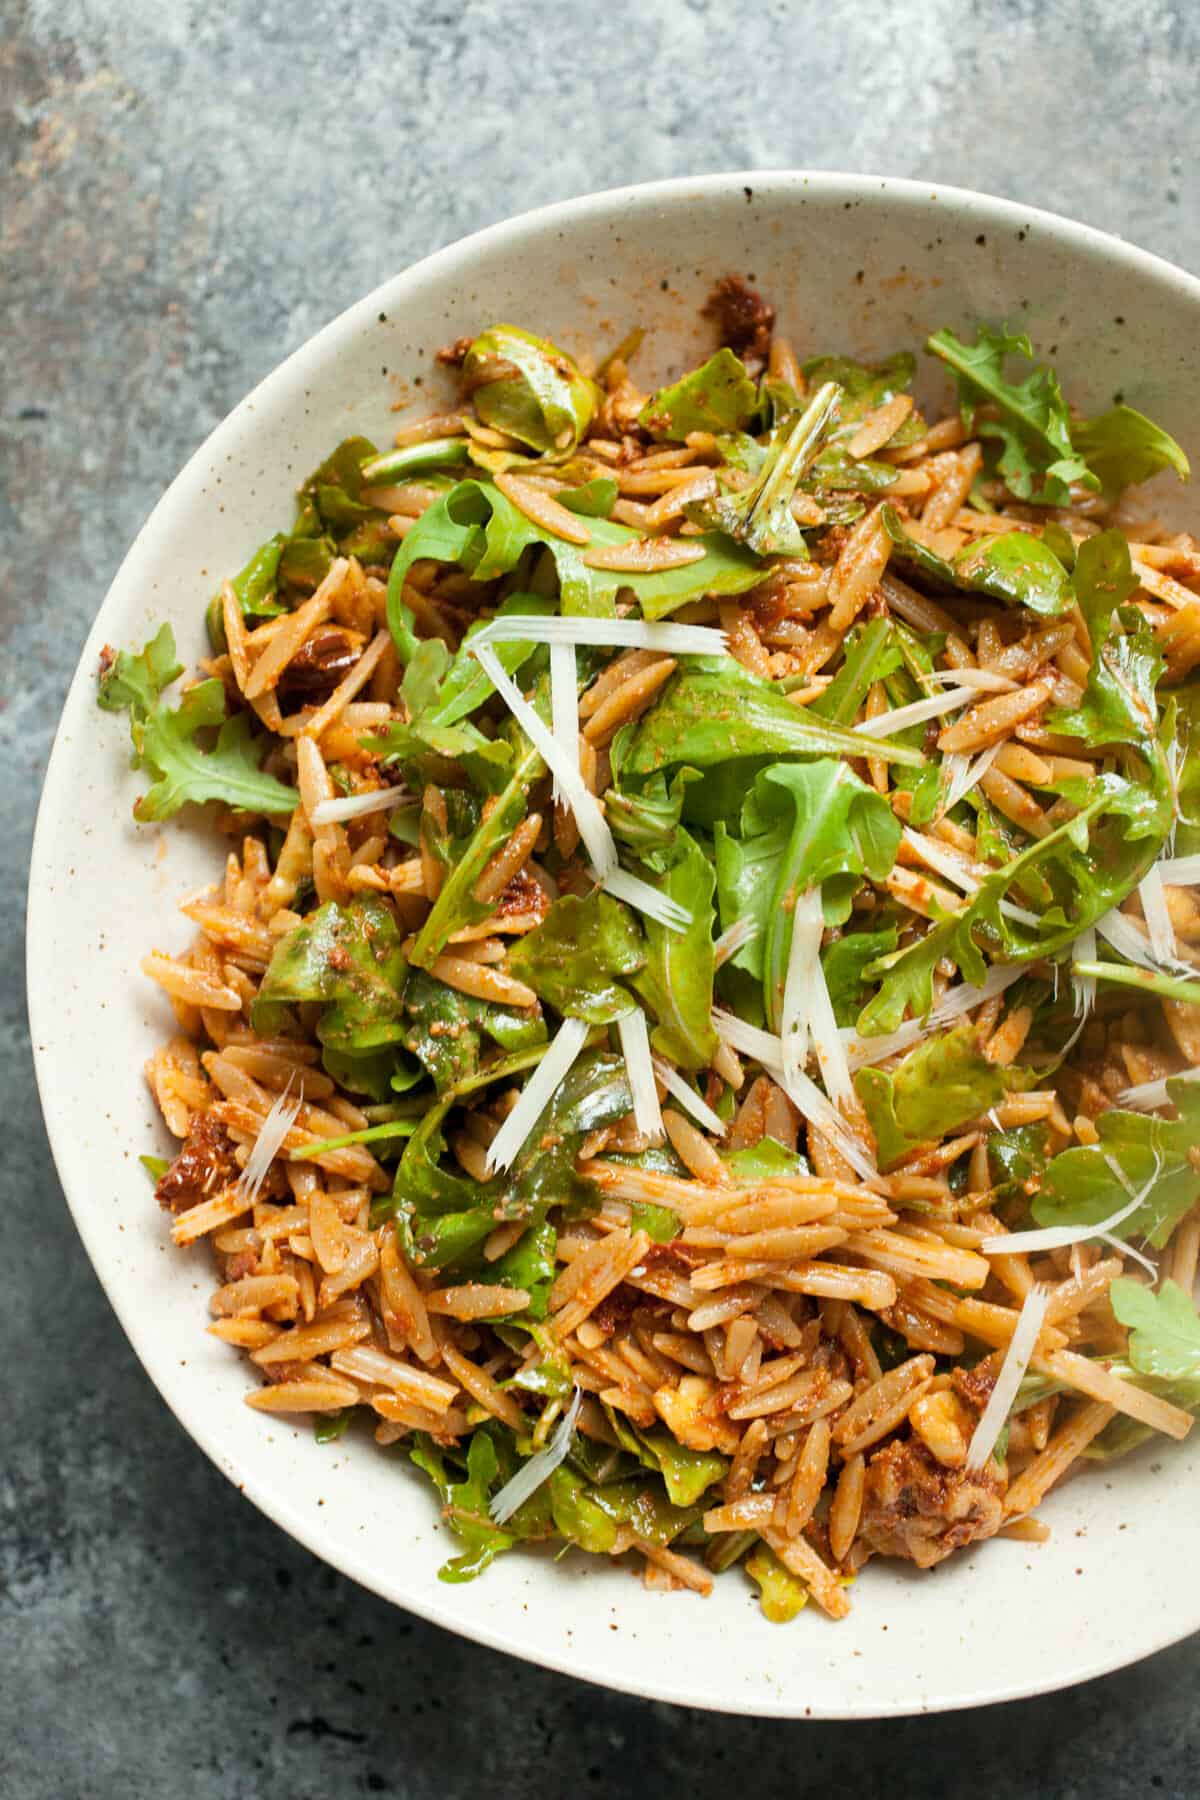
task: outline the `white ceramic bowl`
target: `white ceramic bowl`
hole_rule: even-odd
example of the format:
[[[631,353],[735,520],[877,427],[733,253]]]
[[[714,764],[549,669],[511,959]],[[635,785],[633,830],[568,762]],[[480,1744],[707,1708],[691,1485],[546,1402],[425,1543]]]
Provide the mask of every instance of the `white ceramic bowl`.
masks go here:
[[[927,1575],[876,1562],[855,1587],[853,1617],[835,1627],[811,1609],[787,1628],[768,1625],[739,1574],[718,1580],[712,1599],[652,1597],[626,1571],[587,1557],[512,1553],[469,1586],[442,1585],[435,1572],[449,1550],[430,1487],[404,1457],[350,1438],[331,1446],[241,1404],[251,1378],[240,1358],[204,1332],[212,1280],[208,1251],[175,1251],[136,1157],[166,1144],[139,1071],[171,1017],[137,967],[147,948],[187,943],[176,898],[217,875],[219,846],[195,829],[136,827],[124,723],[95,710],[95,673],[101,644],[140,644],[154,621],[171,620],[185,661],[203,650],[203,607],[217,580],[289,516],[293,488],[336,440],[355,430],[387,442],[396,397],[429,406],[435,348],[498,319],[518,320],[569,345],[607,345],[646,325],[656,376],[711,341],[698,309],[715,275],[750,271],[802,352],[836,348],[866,358],[920,342],[939,323],[967,329],[979,318],[1022,325],[1056,362],[1074,399],[1098,408],[1118,390],[1177,434],[1194,455],[1200,282],[1099,232],[1025,208],[955,190],[863,177],[771,173],[721,176],[628,189],[546,209],[491,228],[395,277],[296,352],[227,418],[171,485],[131,549],[97,617],[71,688],[46,779],[33,855],[28,933],[30,1010],[42,1099],[58,1171],[88,1252],[137,1353],[175,1415],[234,1484],[313,1552],[377,1592],[466,1636],[613,1687],[705,1707],[780,1716],[859,1717],[956,1707],[1054,1689],[1134,1660],[1200,1627],[1200,1509],[1193,1500],[1200,1445],[1168,1446],[1070,1484],[1043,1509],[1055,1532],[1048,1547],[991,1542]]]

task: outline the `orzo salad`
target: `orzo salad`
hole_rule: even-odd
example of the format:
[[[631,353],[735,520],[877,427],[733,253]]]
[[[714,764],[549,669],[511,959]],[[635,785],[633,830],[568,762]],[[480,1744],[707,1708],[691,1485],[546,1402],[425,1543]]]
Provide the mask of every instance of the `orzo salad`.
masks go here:
[[[1183,1439],[1200,1404],[1200,1084],[1200,543],[1160,524],[1138,483],[1189,466],[1176,442],[1125,402],[1080,417],[1024,336],[989,328],[930,336],[924,370],[954,403],[918,411],[907,351],[871,367],[836,353],[800,356],[747,283],[726,276],[707,307],[719,347],[660,388],[638,381],[640,331],[595,361],[506,323],[445,348],[458,396],[434,417],[405,420],[390,447],[350,437],[301,486],[296,513],[210,601],[210,653],[183,685],[171,630],[101,661],[100,706],[128,714],[147,823],[202,802],[227,844],[223,878],[183,903],[191,945],[145,957],[175,1019],[145,1070],[175,1149],[144,1158],[178,1246],[207,1244],[217,1266],[209,1329],[253,1364],[252,1408],[311,1419],[320,1440],[368,1431],[430,1479],[455,1542],[442,1576],[463,1581],[515,1546],[539,1542],[625,1559],[651,1587],[705,1592],[735,1564],[755,1583],[768,1618],[849,1611],[851,1578],[874,1556],[931,1566],[978,1539],[1046,1537],[1036,1509],[1062,1478],[1153,1438]]]

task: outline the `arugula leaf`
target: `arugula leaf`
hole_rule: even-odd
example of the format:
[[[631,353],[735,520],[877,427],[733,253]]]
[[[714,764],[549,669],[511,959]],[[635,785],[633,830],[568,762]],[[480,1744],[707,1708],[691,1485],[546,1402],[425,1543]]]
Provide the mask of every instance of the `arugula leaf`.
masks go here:
[[[763,461],[749,487],[695,503],[686,509],[690,518],[706,527],[714,527],[763,556],[807,557],[807,548],[801,527],[791,513],[791,503],[800,480],[813,462],[836,416],[841,390],[832,381],[819,388],[803,410],[785,417],[773,430]]]
[[[692,919],[683,932],[672,931],[651,918],[645,918],[645,965],[633,976],[632,985],[658,1021],[650,1036],[654,1048],[682,1069],[697,1071],[708,1068],[717,1048],[717,1037],[711,1021],[715,961],[712,929],[715,876],[711,862],[688,832],[680,829],[676,839],[676,859],[665,873],[658,875],[651,885],[689,910]]]
[[[601,397],[596,384],[581,373],[573,359],[551,342],[510,324],[498,324],[482,332],[472,343],[463,364],[463,385],[470,392],[476,413],[483,422],[542,453],[562,457],[573,451],[592,419]]]
[[[655,1243],[669,1243],[679,1236],[682,1227],[680,1217],[668,1208],[652,1203],[635,1203],[630,1206],[631,1230],[644,1230]]]
[[[556,1259],[557,1232],[550,1222],[543,1220],[530,1226],[514,1246],[501,1257],[491,1263],[481,1259],[471,1273],[472,1282],[524,1289],[531,1298],[525,1312],[505,1315],[506,1323],[525,1326],[531,1321],[539,1322],[545,1318],[549,1292],[559,1271]],[[571,1392],[571,1380],[565,1370],[553,1363],[547,1368],[545,1355],[538,1366],[541,1374],[537,1387],[528,1381],[521,1384],[531,1391],[557,1391],[558,1397]]]
[[[1054,371],[1037,364],[1022,382],[1008,382],[1003,371],[1011,354],[1033,361],[1034,351],[1027,335],[993,331],[981,325],[974,345],[965,344],[946,328],[929,337],[926,348],[947,363],[957,376],[963,419],[967,429],[1000,445],[995,469],[1017,499],[1055,506],[1068,505],[1073,481],[1097,490],[1100,484],[1073,447],[1069,412]],[[981,404],[999,408],[1000,418],[978,417]]]
[[[724,1476],[729,1466],[727,1458],[713,1452],[699,1452],[681,1444],[667,1431],[659,1429],[645,1430],[635,1428],[617,1409],[605,1406],[605,1412],[618,1443],[645,1467],[662,1475],[670,1504],[680,1507],[692,1507],[707,1489]]]
[[[590,1207],[596,1199],[594,1187],[575,1170],[575,1156],[585,1135],[627,1114],[632,1105],[622,1059],[594,1051],[580,1057],[558,1088],[509,1169],[480,1184],[441,1168],[445,1120],[457,1101],[491,1081],[504,1079],[540,1058],[541,1048],[518,1053],[451,1087],[421,1121],[400,1162],[388,1211],[396,1217],[409,1261],[421,1267],[439,1268],[454,1263],[476,1249],[500,1222],[521,1222],[540,1227],[552,1206],[564,1207],[567,1214]]]
[[[822,952],[822,967],[838,1027],[852,1027],[866,999],[867,987],[863,972],[869,965],[893,952],[897,946],[897,928],[893,925],[877,931],[853,931],[831,943]]]
[[[178,661],[173,631],[169,624],[163,624],[153,638],[147,641],[140,652],[121,652],[101,670],[97,699],[101,709],[116,712],[128,709],[134,717],[145,716],[156,704],[163,690],[183,673],[183,665]]]
[[[656,573],[642,574],[589,568],[584,561],[585,548],[543,531],[487,481],[469,480],[457,484],[426,509],[401,544],[392,564],[388,592],[388,623],[402,660],[408,662],[418,645],[411,612],[403,598],[404,580],[413,561],[427,559],[458,564],[476,581],[487,581],[512,572],[526,550],[537,544],[549,550],[556,564],[561,590],[561,611],[566,615],[612,616],[617,592],[627,587],[635,594],[647,619],[656,619],[707,593],[732,594],[746,590],[762,578],[756,557],[719,536],[700,536],[690,540],[706,551],[700,561]],[[596,517],[588,521],[593,547],[629,543],[640,534],[609,519]]]
[[[764,770],[756,779],[741,812],[739,837],[720,824],[716,828],[715,859],[722,929],[747,916],[755,921],[759,930],[731,961],[762,979],[766,1016],[777,1029],[791,939],[791,921],[796,898],[820,885],[828,922],[844,921],[858,878],[865,874],[882,881],[892,870],[902,830],[886,800],[858,778],[845,762],[825,759],[805,764],[778,764]]]
[[[1127,487],[1141,483],[1167,468],[1173,469],[1182,482],[1190,479],[1190,466],[1186,454],[1174,438],[1138,411],[1122,403],[1104,413],[1075,426],[1073,435],[1078,449],[1099,481],[1106,497],[1114,498]]]
[[[1179,1405],[1195,1410],[1200,1409],[1200,1321],[1192,1297],[1176,1282],[1168,1278],[1157,1292],[1123,1276],[1110,1283],[1109,1297],[1116,1320],[1130,1328],[1129,1360],[1135,1372],[1149,1378],[1155,1392],[1162,1392],[1165,1384],[1171,1398]]]
[[[862,1035],[894,1030],[908,1012],[922,1017],[932,1005],[932,971],[941,957],[951,957],[968,981],[980,982],[986,974],[985,947],[991,960],[1013,962],[1059,953],[1135,887],[1161,851],[1173,819],[1172,783],[1158,729],[1155,687],[1162,665],[1151,634],[1138,612],[1123,605],[1135,586],[1126,540],[1115,529],[1086,540],[1080,547],[1074,575],[1075,593],[1091,632],[1093,659],[1087,687],[1078,708],[1054,710],[1047,718],[1047,728],[1109,750],[1122,770],[1104,769],[1089,778],[1053,782],[1052,789],[1078,809],[1072,819],[1008,857],[954,916],[936,924],[923,938],[866,970],[881,986],[857,1023]],[[1001,902],[1033,878],[1047,884],[1036,927],[1002,914]]]
[[[1055,617],[1069,611],[1074,600],[1068,571],[1044,540],[1019,530],[998,534],[965,546],[947,561],[908,535],[895,509],[886,503],[880,513],[898,562],[909,564],[942,587],[983,594],[1010,604],[1018,604],[1040,617]]]
[[[1047,1129],[1043,1121],[992,1133],[987,1138],[990,1177],[999,1197],[1027,1200],[1040,1188],[1047,1164]]]
[[[536,747],[514,725],[513,732],[519,746],[514,755],[510,777],[487,816],[482,818],[468,841],[456,854],[453,864],[411,951],[412,963],[430,969],[453,932],[487,917],[495,903],[475,900],[474,887],[492,855],[501,848],[528,812],[528,792],[543,774],[546,768]],[[549,707],[548,677],[539,682],[534,702],[545,715]]]
[[[668,1544],[702,1516],[704,1504],[686,1508],[674,1506],[653,1478],[591,1485],[581,1479],[569,1462],[556,1469],[547,1483],[553,1524],[561,1536],[585,1550],[607,1554],[614,1550],[619,1526],[631,1526],[635,1535],[662,1546]]]
[[[755,1144],[735,1152],[724,1154],[723,1158],[737,1187],[754,1187],[780,1176],[810,1173],[809,1165],[803,1156],[788,1149],[773,1138],[764,1137]]]
[[[392,909],[377,896],[361,893],[343,905],[329,900],[277,944],[255,1000],[255,1009],[278,1003],[321,1002],[325,1008],[316,1030],[322,1044],[348,1052],[364,1052],[403,1042],[405,1030],[401,1014],[401,991],[406,967],[400,933]]]
[[[863,757],[866,747],[862,736],[813,715],[810,708],[793,705],[769,682],[756,677],[728,659],[694,658],[669,681],[656,705],[614,742],[623,776],[649,776],[667,768],[684,764],[703,769],[742,757]],[[871,739],[870,753],[896,763],[920,768],[924,760],[919,749],[897,745],[886,739]]]
[[[763,1614],[771,1623],[787,1623],[807,1605],[808,1589],[781,1561],[769,1545],[760,1540],[746,1558],[743,1567],[760,1589],[760,1603]]]
[[[185,804],[216,800],[236,809],[269,814],[291,812],[299,799],[295,791],[260,770],[251,720],[245,713],[227,719],[224,686],[218,679],[205,680],[184,692],[179,707],[171,710],[161,699],[162,690],[180,674],[171,627],[164,624],[138,655],[122,651],[101,677],[97,704],[109,711],[129,710],[134,768],[146,768],[156,779],[134,805],[134,814],[142,822],[169,818]],[[218,728],[214,744],[206,751],[197,734]]]
[[[439,1093],[474,1072],[479,1066],[486,1036],[506,1050],[516,1051],[546,1041],[546,1021],[535,1011],[503,1007],[462,993],[420,969],[412,969],[406,978],[400,1003],[407,1030],[402,1042],[433,1078]]]
[[[726,346],[697,368],[690,371],[681,380],[657,391],[639,413],[638,423],[656,437],[683,441],[692,431],[718,434],[743,432],[751,422],[758,408],[758,391],[740,358]]]
[[[465,1479],[455,1482],[447,1471],[443,1454],[424,1433],[415,1434],[410,1454],[413,1463],[429,1477],[442,1496],[446,1522],[465,1546],[463,1552],[447,1561],[439,1571],[439,1580],[458,1584],[480,1575],[497,1556],[518,1542],[519,1531],[510,1519],[503,1528],[491,1522],[488,1509],[492,1492],[500,1485],[496,1442],[490,1432],[481,1428],[473,1433],[467,1451]]]
[[[281,556],[289,540],[284,533],[276,533],[256,550],[230,583],[243,616],[260,617],[276,616],[288,609],[275,597]]]
[[[847,726],[854,720],[872,685],[900,669],[903,661],[893,620],[880,618],[853,628],[844,641],[842,663],[830,685],[808,705],[807,710],[837,725]]]
[[[665,776],[657,774],[643,783],[636,792],[625,792],[614,786],[606,791],[604,802],[607,819],[614,836],[626,845],[650,867],[660,872],[668,866],[683,813],[687,787],[704,779],[698,769],[681,768],[668,786]]]
[[[1042,1226],[1095,1224],[1125,1205],[1131,1196],[1150,1184],[1141,1205],[1122,1229],[1125,1235],[1144,1238],[1157,1248],[1164,1246],[1176,1225],[1200,1195],[1200,1178],[1187,1153],[1200,1139],[1200,1093],[1188,1081],[1168,1080],[1167,1093],[1179,1116],[1174,1120],[1112,1108],[1097,1119],[1098,1144],[1064,1150],[1048,1162],[1041,1190],[1032,1207],[1033,1218]]]
[[[865,365],[841,356],[822,355],[808,360],[803,366],[803,373],[810,390],[827,382],[837,383],[843,391],[838,425],[834,435],[836,442],[852,437],[864,415],[911,388],[916,372],[916,362],[911,352],[901,351],[878,365]],[[924,433],[923,421],[911,415],[889,442],[895,446],[917,441]]]
[[[564,1016],[578,1017],[596,1024],[611,1023],[633,1003],[628,987],[616,978],[633,976],[646,965],[646,946],[630,909],[597,887],[583,899],[568,894],[554,902],[541,925],[521,938],[510,953],[509,972],[532,987],[541,1000]]]
[[[419,640],[405,670],[400,692],[409,715],[408,722],[393,722],[381,733],[362,738],[363,746],[379,755],[386,764],[402,766],[414,787],[424,787],[429,755],[462,759],[470,770],[473,758],[503,770],[511,761],[511,747],[503,738],[489,739],[469,722],[469,716],[494,694],[493,684],[470,650],[471,642],[488,621],[478,619],[468,630],[453,657],[440,639]],[[515,594],[505,599],[494,616],[544,616],[554,610],[552,602],[535,594]],[[504,642],[493,648],[505,672],[515,675],[534,655],[538,647],[532,640]]]
[[[890,1072],[868,1066],[855,1071],[853,1081],[876,1139],[881,1168],[887,1169],[920,1145],[943,1138],[984,1113],[1012,1090],[1030,1086],[1035,1078],[1032,1071],[993,1064],[983,1054],[977,1032],[971,1024],[935,1034],[918,1045]]]
[[[363,487],[370,489],[409,481],[416,476],[423,476],[468,462],[470,439],[463,436],[449,436],[409,443],[365,459],[359,468]]]

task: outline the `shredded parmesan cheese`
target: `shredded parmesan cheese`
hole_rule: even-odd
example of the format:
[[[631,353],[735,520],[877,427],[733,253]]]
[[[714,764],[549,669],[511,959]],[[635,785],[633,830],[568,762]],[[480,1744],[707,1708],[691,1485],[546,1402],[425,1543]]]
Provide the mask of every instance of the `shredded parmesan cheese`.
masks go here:
[[[1086,1022],[1094,1007],[1097,985],[1095,976],[1079,976],[1072,973],[1075,1015],[1081,1025]],[[1090,927],[1078,936],[1073,947],[1073,960],[1083,963],[1093,963],[1097,955],[1096,930]]]
[[[998,743],[985,748],[973,759],[961,753],[949,753],[944,757],[943,768],[948,777],[948,783],[941,809],[943,814],[950,811],[970,792],[975,788],[991,766],[1003,745]]]
[[[1125,1088],[1117,1097],[1118,1104],[1123,1107],[1130,1107],[1141,1110],[1151,1110],[1168,1105],[1170,1100],[1167,1088],[1167,1077]],[[1193,1068],[1181,1072],[1169,1079],[1187,1081],[1200,1079],[1200,1069]]]
[[[1152,866],[1137,886],[1149,935],[1152,953],[1156,961],[1164,965],[1176,959],[1177,947],[1163,889],[1163,880],[1159,866]]]
[[[669,896],[662,894],[648,883],[621,867],[615,867],[602,876],[596,867],[591,871],[606,891],[672,931],[683,932],[692,921],[691,912]]]
[[[880,714],[873,718],[859,722],[853,728],[856,733],[871,737],[885,737],[908,727],[959,709],[976,700],[976,689],[965,686],[960,686],[945,692]]]
[[[714,960],[718,968],[735,955],[758,935],[758,923],[747,916],[738,920],[719,936],[714,945]]]
[[[725,1136],[726,1126],[717,1113],[700,1097],[680,1074],[663,1059],[655,1057],[653,1061],[654,1073],[668,1093],[705,1129],[719,1137]]]
[[[291,1078],[287,1086],[274,1102],[265,1117],[256,1137],[238,1184],[242,1196],[252,1204],[256,1202],[264,1180],[295,1122],[301,1108],[302,1098],[290,1099]]]
[[[809,1045],[813,986],[813,964],[818,961],[823,925],[823,916],[820,889],[810,889],[794,902],[791,937],[780,1016],[780,1034],[783,1070],[789,1081],[802,1071]]]
[[[633,1103],[634,1116],[638,1131],[644,1136],[661,1139],[664,1130],[655,1081],[655,1071],[650,1049],[649,1038],[645,1015],[641,1008],[636,1006],[620,1016],[616,1021]]]
[[[577,664],[574,645],[553,643],[550,651],[551,704],[553,734],[565,758],[579,771],[580,767],[578,750],[579,728]],[[566,804],[559,779],[555,774],[553,784],[553,796],[556,801]]]
[[[949,990],[932,1008],[926,1020],[909,1020],[892,1033],[875,1037],[859,1038],[853,1028],[845,1028],[842,1034],[851,1070],[880,1063],[920,1042],[932,1028],[937,1028],[965,1015],[1000,993],[1027,972],[1027,965],[1014,963],[994,965],[981,985],[961,984]]]
[[[980,1241],[978,1248],[984,1255],[1035,1255],[1085,1242],[1094,1237],[1105,1237],[1137,1210],[1148,1192],[1151,1182],[1113,1214],[1093,1225],[1062,1226],[989,1236]]]
[[[556,737],[521,693],[501,665],[493,650],[477,637],[470,641],[470,648],[481,666],[557,780],[566,804],[570,807],[599,878],[603,880],[618,866],[615,844],[599,803],[586,787],[579,769],[577,742],[572,756],[565,752]]]
[[[1182,857],[1163,859],[1158,863],[1158,872],[1163,882],[1178,886],[1190,886],[1200,883],[1200,853]]]
[[[314,827],[343,821],[377,811],[393,808],[410,797],[402,786],[397,785],[341,798],[332,798],[318,802],[312,809],[311,822]]]
[[[569,1407],[556,1427],[548,1444],[524,1462],[512,1477],[492,1498],[489,1505],[489,1514],[494,1523],[502,1526],[564,1461],[569,1453],[583,1398],[582,1390],[576,1387]]]
[[[1165,968],[1173,972],[1189,975],[1195,974],[1195,969],[1189,964],[1169,954],[1163,958],[1156,957],[1148,942],[1132,920],[1115,908],[1096,921],[1095,931],[1128,960],[1146,969]],[[1079,962],[1086,960],[1079,952],[1080,940],[1076,940],[1074,961]]]
[[[782,1043],[778,1036],[748,1024],[719,1008],[712,1013],[713,1026],[730,1047],[756,1060],[782,1087],[802,1115],[830,1138],[839,1152],[867,1183],[874,1181],[878,1174],[876,1167],[847,1129],[846,1122],[833,1104],[806,1074],[799,1072],[790,1078],[784,1072]]]
[[[583,1020],[569,1018],[564,1021],[550,1046],[523,1089],[518,1100],[489,1147],[486,1160],[489,1174],[509,1167],[581,1051],[588,1035],[589,1027]]]
[[[811,980],[809,1027],[820,1070],[827,1092],[838,1106],[848,1103],[855,1097],[848,1059],[838,1026],[821,960],[818,954],[814,963]]]
[[[1016,691],[1020,684],[1011,678],[993,670],[967,667],[962,669],[938,670],[930,672],[927,679],[941,685],[955,683],[962,687],[968,687],[997,693]]]
[[[970,1442],[965,1467],[970,1472],[980,1472],[991,1458],[1023,1378],[1034,1355],[1048,1305],[1049,1292],[1042,1284],[1034,1285],[1026,1297],[992,1392]]]
[[[728,654],[724,632],[715,628],[633,619],[513,615],[493,620],[472,639],[472,644],[489,644],[510,641],[607,648],[634,648],[674,655],[685,654],[723,656]]]
[[[968,858],[962,854],[906,826],[903,833],[904,839],[925,863],[966,894],[975,894],[984,880],[997,872]],[[1036,929],[1041,924],[1036,914],[1003,899],[1000,903],[1000,913]]]

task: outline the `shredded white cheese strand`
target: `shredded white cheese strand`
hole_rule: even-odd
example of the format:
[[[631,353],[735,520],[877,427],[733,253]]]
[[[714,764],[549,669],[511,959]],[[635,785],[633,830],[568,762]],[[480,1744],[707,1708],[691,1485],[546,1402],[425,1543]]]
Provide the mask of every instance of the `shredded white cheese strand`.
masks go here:
[[[693,914],[672,898],[661,893],[647,882],[618,866],[602,876],[595,867],[591,872],[611,896],[625,902],[670,930],[682,933],[692,921]]]
[[[665,1089],[698,1124],[718,1137],[725,1136],[727,1127],[716,1112],[700,1097],[680,1074],[663,1059],[654,1056],[653,1061],[654,1073]]]
[[[1119,1106],[1143,1110],[1152,1110],[1171,1104],[1167,1088],[1167,1077],[1126,1088],[1116,1096]],[[1172,1080],[1191,1081],[1200,1079],[1200,1069],[1189,1069],[1171,1077]]]
[[[511,641],[605,648],[634,648],[670,654],[729,655],[724,632],[716,628],[636,619],[513,615],[493,620],[471,640],[474,645]]]
[[[904,839],[926,864],[969,896],[976,893],[984,880],[998,871],[976,863],[950,846],[942,844],[906,826],[903,833]],[[1003,899],[1000,903],[1001,913],[1034,929],[1041,923],[1037,915]]]
[[[518,1099],[487,1151],[486,1164],[490,1174],[509,1167],[581,1051],[588,1036],[589,1027],[583,1020],[569,1018],[564,1021],[549,1048],[527,1082]]]
[[[256,1202],[263,1183],[297,1118],[302,1104],[302,1096],[290,1100],[291,1077],[288,1084],[269,1109],[259,1130],[237,1185],[241,1195],[252,1204]]]
[[[311,823],[316,826],[340,822],[377,811],[393,808],[411,797],[404,787],[397,785],[346,797],[323,800],[314,806],[311,816]]]
[[[1156,961],[1165,964],[1176,959],[1177,945],[1167,906],[1160,867],[1152,866],[1137,886],[1148,931],[1152,953]]]
[[[1072,985],[1074,996],[1074,1011],[1081,1028],[1091,1014],[1095,1003],[1097,984],[1095,976],[1079,976],[1072,973]],[[1096,930],[1090,926],[1077,937],[1072,948],[1073,961],[1093,964],[1097,956]]]
[[[849,1103],[856,1097],[849,1066],[819,953],[813,964],[810,988],[809,1030],[823,1081],[830,1097],[839,1106]]]
[[[926,1019],[906,1021],[892,1033],[875,1037],[860,1038],[852,1027],[842,1029],[842,1035],[851,1069],[880,1063],[920,1042],[932,1028],[937,1028],[965,1015],[1003,991],[1027,972],[1027,964],[994,964],[980,986],[963,983],[951,989],[937,1001]]]
[[[1117,909],[1112,909],[1095,922],[1095,931],[1131,962],[1151,971],[1164,968],[1175,974],[1196,975],[1194,966],[1172,955],[1160,958],[1153,954],[1149,943],[1133,921]],[[1087,960],[1079,954],[1080,940],[1076,939],[1074,961]]]
[[[940,685],[956,683],[962,686],[993,692],[1009,692],[1017,690],[1020,684],[1013,679],[993,670],[969,667],[960,669],[934,670],[925,678]]]
[[[469,641],[471,651],[557,780],[564,800],[574,814],[581,836],[602,881],[618,866],[615,844],[599,803],[586,787],[579,769],[577,742],[572,757],[562,746],[502,667],[494,651],[477,637]]]
[[[818,960],[823,927],[823,913],[819,888],[810,889],[794,903],[791,938],[780,1015],[780,1035],[783,1069],[789,1081],[802,1071],[808,1049],[812,1008],[813,966]]]
[[[1001,1255],[1038,1254],[1088,1241],[1092,1237],[1103,1237],[1122,1223],[1138,1209],[1149,1190],[1149,1184],[1114,1213],[1093,1225],[1060,1226],[985,1237],[977,1246],[984,1255]]]
[[[718,968],[735,955],[758,935],[759,929],[757,922],[748,917],[743,917],[726,929],[716,940],[714,946],[714,961]]]
[[[832,1103],[806,1074],[799,1073],[789,1079],[784,1072],[782,1043],[779,1037],[747,1023],[721,1009],[714,1009],[712,1019],[715,1029],[730,1047],[756,1060],[783,1088],[803,1116],[827,1135],[845,1159],[867,1183],[877,1180],[878,1170],[849,1132],[845,1121]]]
[[[1032,1359],[1044,1321],[1049,1299],[1049,1290],[1039,1283],[1034,1286],[1026,1297],[992,1392],[970,1442],[965,1467],[970,1472],[980,1472],[991,1458],[1024,1376]]]
[[[489,1505],[490,1518],[498,1525],[503,1525],[564,1461],[569,1453],[583,1398],[582,1390],[575,1387],[570,1405],[555,1429],[548,1444],[524,1462],[511,1478],[492,1498]]]
[[[637,1129],[643,1136],[660,1139],[664,1130],[657,1092],[645,1013],[637,1005],[618,1017],[616,1022],[629,1083]]]
[[[578,739],[579,726],[577,664],[574,645],[554,643],[550,650],[551,707],[553,734],[566,757],[579,769]],[[553,781],[553,797],[555,801],[566,804],[560,783],[556,774]]]
[[[858,734],[871,737],[884,737],[911,726],[961,708],[977,699],[976,689],[960,686],[941,694],[894,709],[854,725],[853,730]]]
[[[670,929],[682,932],[691,921],[692,914],[669,896],[662,895],[648,883],[619,867],[616,846],[599,802],[586,787],[578,764],[578,731],[567,746],[548,728],[502,667],[493,649],[481,641],[482,633],[469,642],[473,653],[512,713],[544,759],[556,781],[564,802],[572,811],[592,864],[592,875],[606,890]],[[552,673],[552,713],[554,706]]]
[[[1183,857],[1162,859],[1157,866],[1162,881],[1170,885],[1181,886],[1190,886],[1200,883],[1200,854],[1193,854]]]
[[[983,749],[973,760],[965,755],[951,753],[944,758],[943,769],[950,771],[949,781],[941,810],[943,815],[951,810],[970,792],[977,786],[998,755],[1002,745],[996,744]]]

